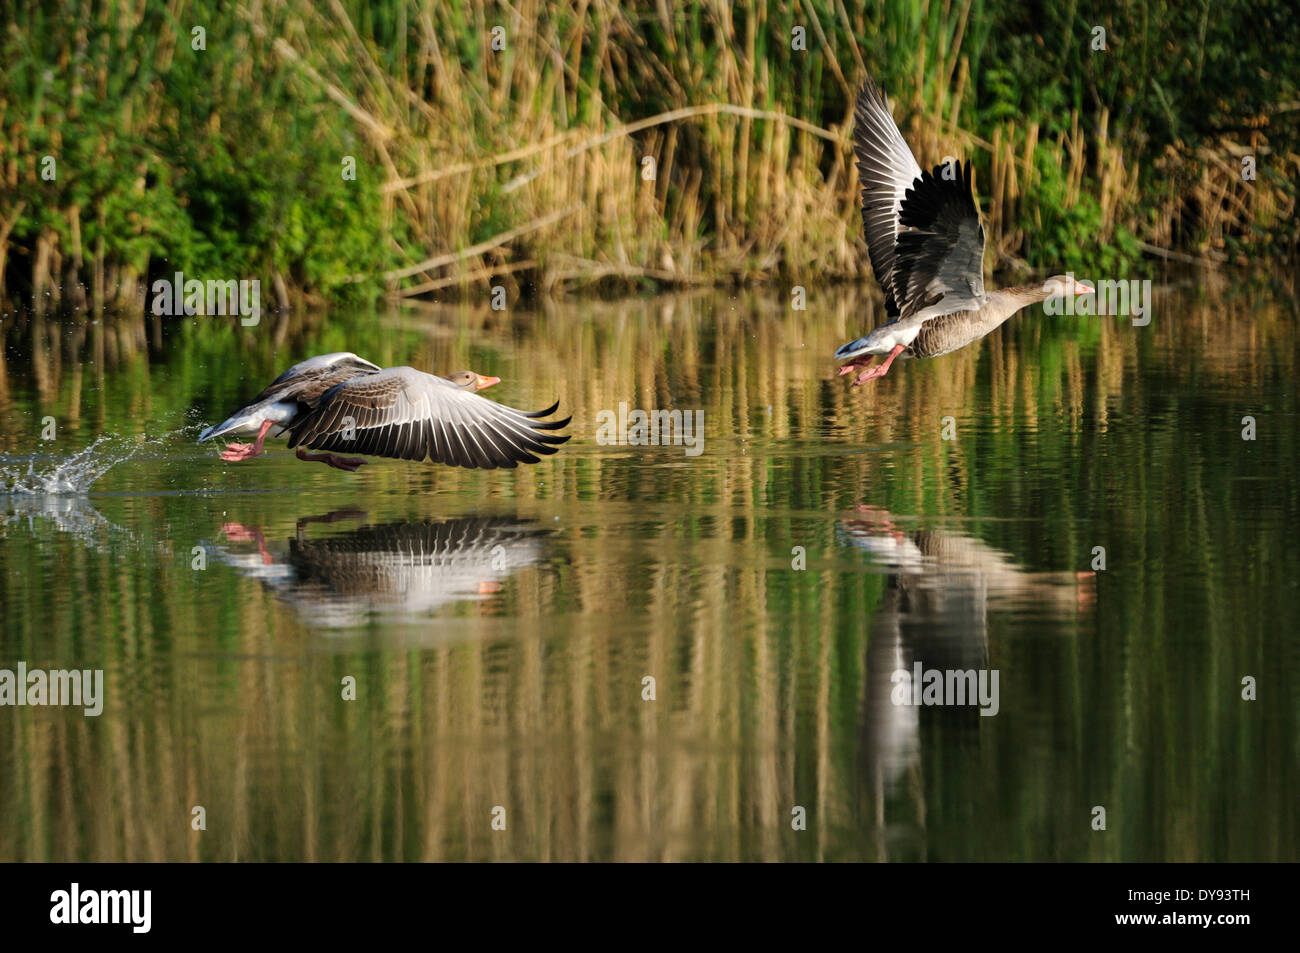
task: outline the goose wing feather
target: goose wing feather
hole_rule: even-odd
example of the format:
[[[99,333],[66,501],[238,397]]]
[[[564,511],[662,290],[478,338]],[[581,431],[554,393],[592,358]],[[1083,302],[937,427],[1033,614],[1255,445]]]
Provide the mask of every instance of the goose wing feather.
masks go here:
[[[550,455],[570,437],[546,433],[564,427],[570,420],[544,421],[536,418],[554,410],[528,413],[490,400],[440,378],[409,367],[396,367],[354,376],[324,392],[315,406],[291,425],[289,447],[436,462],[469,468],[514,468],[520,463],[537,463],[540,455]]]
[[[293,398],[313,406],[323,393],[342,382],[360,374],[374,373],[382,368],[350,352],[335,352],[309,358],[290,367],[258,395],[252,403],[256,404],[269,399],[280,400]]]
[[[906,193],[900,213],[901,228],[896,242],[896,260],[892,277],[892,291],[905,323],[910,319],[920,322],[943,314],[980,309],[987,301],[982,272],[985,237],[973,191],[969,159],[963,166],[952,167],[941,164],[923,174]]]
[[[900,212],[906,191],[923,173],[893,119],[885,93],[869,77],[860,89],[855,105],[854,145],[862,191],[862,214],[865,237],[874,274],[885,293],[886,314],[890,317],[899,317],[899,303],[892,290]]]

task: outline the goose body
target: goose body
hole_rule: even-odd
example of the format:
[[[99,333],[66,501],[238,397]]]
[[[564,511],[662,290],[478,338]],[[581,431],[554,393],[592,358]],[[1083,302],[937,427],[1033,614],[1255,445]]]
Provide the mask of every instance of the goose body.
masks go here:
[[[840,375],[865,367],[854,385],[883,376],[897,357],[931,358],[950,353],[984,337],[1025,306],[1055,295],[1092,293],[1093,288],[1066,276],[1057,276],[1041,284],[989,291],[985,289],[982,265],[985,237],[973,191],[970,164],[941,164],[928,171],[921,169],[893,119],[885,93],[869,78],[859,92],[855,106],[854,146],[862,189],[863,225],[872,269],[884,293],[887,322],[866,335],[839,347],[834,357],[845,362]],[[868,367],[876,355],[888,355],[880,366]]]
[[[259,394],[254,401],[200,434],[199,442],[228,435],[256,434],[253,444],[230,443],[221,458],[233,462],[259,455],[266,437],[287,436],[290,448],[297,448],[300,459],[324,462],[339,469],[354,470],[366,461],[337,456],[338,451],[409,460],[423,460],[470,468],[514,468],[520,463],[535,463],[570,438],[547,433],[567,425],[569,418],[556,421],[538,420],[554,412],[558,403],[542,411],[526,412],[483,398],[477,392],[500,381],[464,370],[442,378],[410,367],[382,368],[348,351],[311,357],[289,368]]]

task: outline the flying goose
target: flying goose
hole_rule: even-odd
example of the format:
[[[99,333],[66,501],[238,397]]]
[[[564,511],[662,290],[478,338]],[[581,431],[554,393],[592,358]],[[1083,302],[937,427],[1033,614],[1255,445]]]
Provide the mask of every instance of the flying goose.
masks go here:
[[[535,413],[518,410],[479,396],[476,392],[498,383],[500,379],[462,370],[441,378],[409,367],[382,368],[347,351],[311,357],[284,372],[249,404],[218,425],[206,428],[199,437],[199,442],[229,434],[257,434],[253,443],[230,443],[220,456],[231,463],[261,455],[265,438],[274,427],[276,437],[286,434],[299,459],[324,463],[351,472],[368,461],[332,452],[340,451],[411,460],[424,460],[469,468],[514,468],[520,463],[539,463],[537,454],[550,455],[570,437],[538,432],[562,429],[570,420],[538,421],[554,412],[559,403]]]
[[[885,375],[897,357],[929,358],[949,353],[976,341],[997,328],[1021,308],[1056,295],[1093,293],[1093,287],[1060,274],[1041,284],[986,291],[982,265],[985,237],[973,192],[970,164],[942,163],[930,171],[922,171],[894,121],[884,92],[869,77],[860,89],[855,106],[854,145],[862,188],[862,218],[872,269],[884,293],[887,323],[836,350],[835,357],[845,362],[838,374],[864,369],[853,382],[855,386]],[[888,355],[880,365],[869,367],[876,355]]]

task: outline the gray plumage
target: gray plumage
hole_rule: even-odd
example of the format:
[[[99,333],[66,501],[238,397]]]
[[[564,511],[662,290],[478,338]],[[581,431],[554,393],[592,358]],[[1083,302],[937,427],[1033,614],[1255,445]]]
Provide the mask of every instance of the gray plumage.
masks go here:
[[[335,352],[309,358],[290,367],[257,396],[253,404],[289,396],[307,402],[312,402],[318,399],[324,392],[358,374],[379,371],[380,367],[349,352]]]
[[[892,318],[900,315],[899,307],[892,293],[892,276],[895,258],[895,241],[899,226],[899,214],[906,190],[923,174],[893,119],[884,92],[868,77],[861,88],[855,106],[854,146],[862,189],[862,213],[864,232],[874,273],[885,295],[886,314]]]
[[[349,352],[336,352],[307,359],[284,372],[251,403],[220,424],[205,429],[199,441],[230,434],[257,432],[264,422],[272,420],[276,434],[288,434],[290,448],[345,452],[409,460],[424,460],[469,468],[510,468],[539,461],[539,455],[551,455],[569,436],[547,433],[564,427],[570,419],[542,421],[556,410],[558,402],[541,411],[525,412],[475,394],[477,375],[458,371],[459,383],[408,367],[382,368]]]
[[[563,428],[570,420],[542,421],[535,419],[554,413],[559,403],[537,412],[526,412],[491,401],[444,379],[406,366],[358,374],[324,392],[314,406],[289,425],[289,448],[302,446],[315,450],[345,452],[411,460],[424,460],[469,468],[515,468],[520,462],[537,463],[537,454],[548,455],[569,438],[540,432]]]
[[[884,92],[869,77],[860,89],[855,106],[854,146],[861,184],[864,234],[873,271],[884,293],[886,315],[892,320],[836,350],[835,358],[865,367],[859,357],[897,352],[902,357],[934,357],[954,351],[985,336],[1026,305],[1058,293],[1085,293],[1092,290],[1060,275],[1043,284],[986,292],[982,267],[985,238],[974,193],[970,162],[941,164],[928,171],[921,170],[894,121]],[[883,375],[888,362],[864,375],[857,382]]]

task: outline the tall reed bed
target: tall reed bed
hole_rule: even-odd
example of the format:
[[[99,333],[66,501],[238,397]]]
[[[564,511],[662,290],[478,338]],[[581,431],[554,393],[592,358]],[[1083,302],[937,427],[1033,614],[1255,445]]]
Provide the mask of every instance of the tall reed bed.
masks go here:
[[[483,293],[493,283],[512,294],[592,286],[614,290],[781,279],[795,283],[865,276],[849,141],[853,92],[868,72],[887,86],[908,140],[926,166],[949,154],[971,156],[989,229],[990,267],[1114,267],[1147,251],[1208,261],[1294,254],[1296,179],[1300,177],[1294,77],[1256,44],[1206,8],[1196,30],[1178,30],[1180,9],[1121,4],[1095,25],[1073,5],[1033,18],[1023,4],[944,0],[852,7],[841,0],[772,0],[743,8],[720,0],[674,10],[660,3],[341,0],[160,5],[69,0],[9,5],[0,46],[0,296],[36,305],[141,310],[148,279],[168,275],[262,278],[272,303],[377,293],[424,298]],[[1280,35],[1293,28],[1267,1],[1250,14]],[[1196,92],[1176,86],[1191,62],[1202,76]],[[1162,37],[1173,36],[1182,60],[1161,60]],[[1255,180],[1241,174],[1247,154],[1258,164]],[[1106,50],[1094,49],[1097,28],[1106,30]]]

